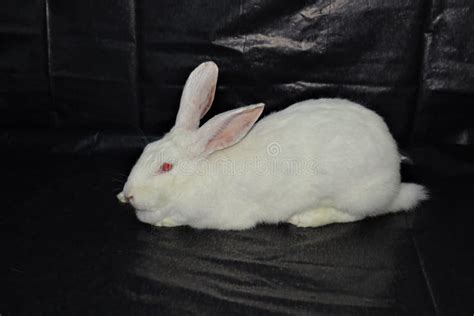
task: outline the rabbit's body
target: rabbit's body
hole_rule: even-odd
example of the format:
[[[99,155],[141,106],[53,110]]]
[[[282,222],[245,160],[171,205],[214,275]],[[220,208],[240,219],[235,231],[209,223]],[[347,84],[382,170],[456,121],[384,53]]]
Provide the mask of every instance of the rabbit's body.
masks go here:
[[[187,185],[179,199],[171,206],[173,210],[165,223],[186,224],[201,228],[242,229],[251,227],[261,222],[276,223],[291,220],[292,216],[309,211],[321,212],[321,225],[333,221],[345,221],[360,219],[366,216],[379,214],[388,210],[400,187],[399,156],[395,143],[382,119],[373,112],[357,104],[342,99],[321,99],[301,102],[265,117],[252,128],[243,140],[231,147],[213,153],[205,162],[199,173]],[[299,223],[305,226],[320,226],[315,223]]]
[[[279,112],[270,114],[253,126],[243,138],[229,146],[211,153],[197,160],[193,157],[194,150],[189,150],[195,132],[176,127],[159,142],[163,145],[149,148],[148,152],[163,153],[164,144],[172,143],[182,150],[172,154],[192,160],[185,173],[173,178],[171,188],[162,188],[167,201],[155,213],[153,203],[137,211],[138,218],[145,222],[161,226],[189,225],[197,228],[240,229],[250,228],[259,223],[289,222],[298,226],[321,226],[329,223],[355,221],[367,217],[414,207],[425,195],[423,187],[415,184],[400,184],[400,159],[396,144],[382,118],[372,111],[350,101],[339,99],[318,99],[297,103]],[[227,141],[232,134],[223,134],[218,144]],[[198,130],[204,130],[213,128],[211,120]],[[218,133],[230,123],[224,123],[214,129]],[[249,113],[256,110],[258,106],[246,108]],[[214,138],[210,138],[204,144],[214,144]],[[241,125],[248,127],[248,121]]]

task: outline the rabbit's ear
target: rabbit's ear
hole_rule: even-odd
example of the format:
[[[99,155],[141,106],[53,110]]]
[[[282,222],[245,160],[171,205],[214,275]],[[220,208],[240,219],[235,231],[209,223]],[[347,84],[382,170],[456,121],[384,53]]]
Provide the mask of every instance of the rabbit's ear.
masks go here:
[[[193,130],[198,128],[200,119],[207,113],[213,101],[216,88],[218,73],[218,66],[213,62],[206,62],[201,64],[196,68],[192,72],[189,76],[184,87],[180,103],[180,107],[177,116],[175,127],[182,128],[189,130]]]
[[[255,123],[261,114],[264,108],[264,103],[253,105],[240,108],[222,113],[214,117],[205,123],[197,132],[197,140],[198,152],[208,155],[218,150],[229,147],[237,143],[245,136]]]

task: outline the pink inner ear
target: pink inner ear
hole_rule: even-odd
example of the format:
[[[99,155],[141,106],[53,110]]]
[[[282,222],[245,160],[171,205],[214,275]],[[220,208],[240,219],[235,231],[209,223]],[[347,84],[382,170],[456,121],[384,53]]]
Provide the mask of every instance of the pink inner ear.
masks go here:
[[[247,132],[249,130],[260,114],[262,109],[256,108],[244,112],[238,113],[227,119],[225,123],[219,129],[208,141],[206,145],[206,151],[211,152],[224,148],[231,146],[240,140]]]

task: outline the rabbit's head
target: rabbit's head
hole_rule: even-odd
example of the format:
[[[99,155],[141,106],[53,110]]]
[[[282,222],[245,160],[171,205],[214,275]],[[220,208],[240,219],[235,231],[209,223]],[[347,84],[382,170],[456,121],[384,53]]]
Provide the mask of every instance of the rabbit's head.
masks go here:
[[[221,150],[236,144],[246,135],[263,111],[264,104],[258,104],[240,108],[219,114],[206,122],[203,126],[199,127],[200,120],[208,111],[213,101],[217,83],[218,69],[217,65],[212,62],[207,62],[198,66],[190,75],[185,85],[181,99],[175,125],[163,138],[147,145],[133,168],[121,193],[117,196],[120,201],[131,204],[137,211],[137,215],[140,220],[153,224],[158,222],[168,215],[173,202],[177,200],[184,190],[193,190],[191,183],[200,164],[207,161],[207,157],[216,151]],[[200,176],[206,177],[201,168]]]

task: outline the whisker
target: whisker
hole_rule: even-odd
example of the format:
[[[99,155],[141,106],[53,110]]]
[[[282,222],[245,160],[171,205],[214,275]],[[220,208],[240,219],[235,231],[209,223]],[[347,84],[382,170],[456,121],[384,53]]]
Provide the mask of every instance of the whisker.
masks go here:
[[[109,172],[111,173],[107,173],[108,176],[120,178],[124,178],[124,179],[128,177],[127,175],[120,173],[115,173]]]
[[[141,137],[140,139],[142,142],[145,147],[149,142],[148,138],[144,132],[141,128],[137,128],[140,133],[141,133]]]

